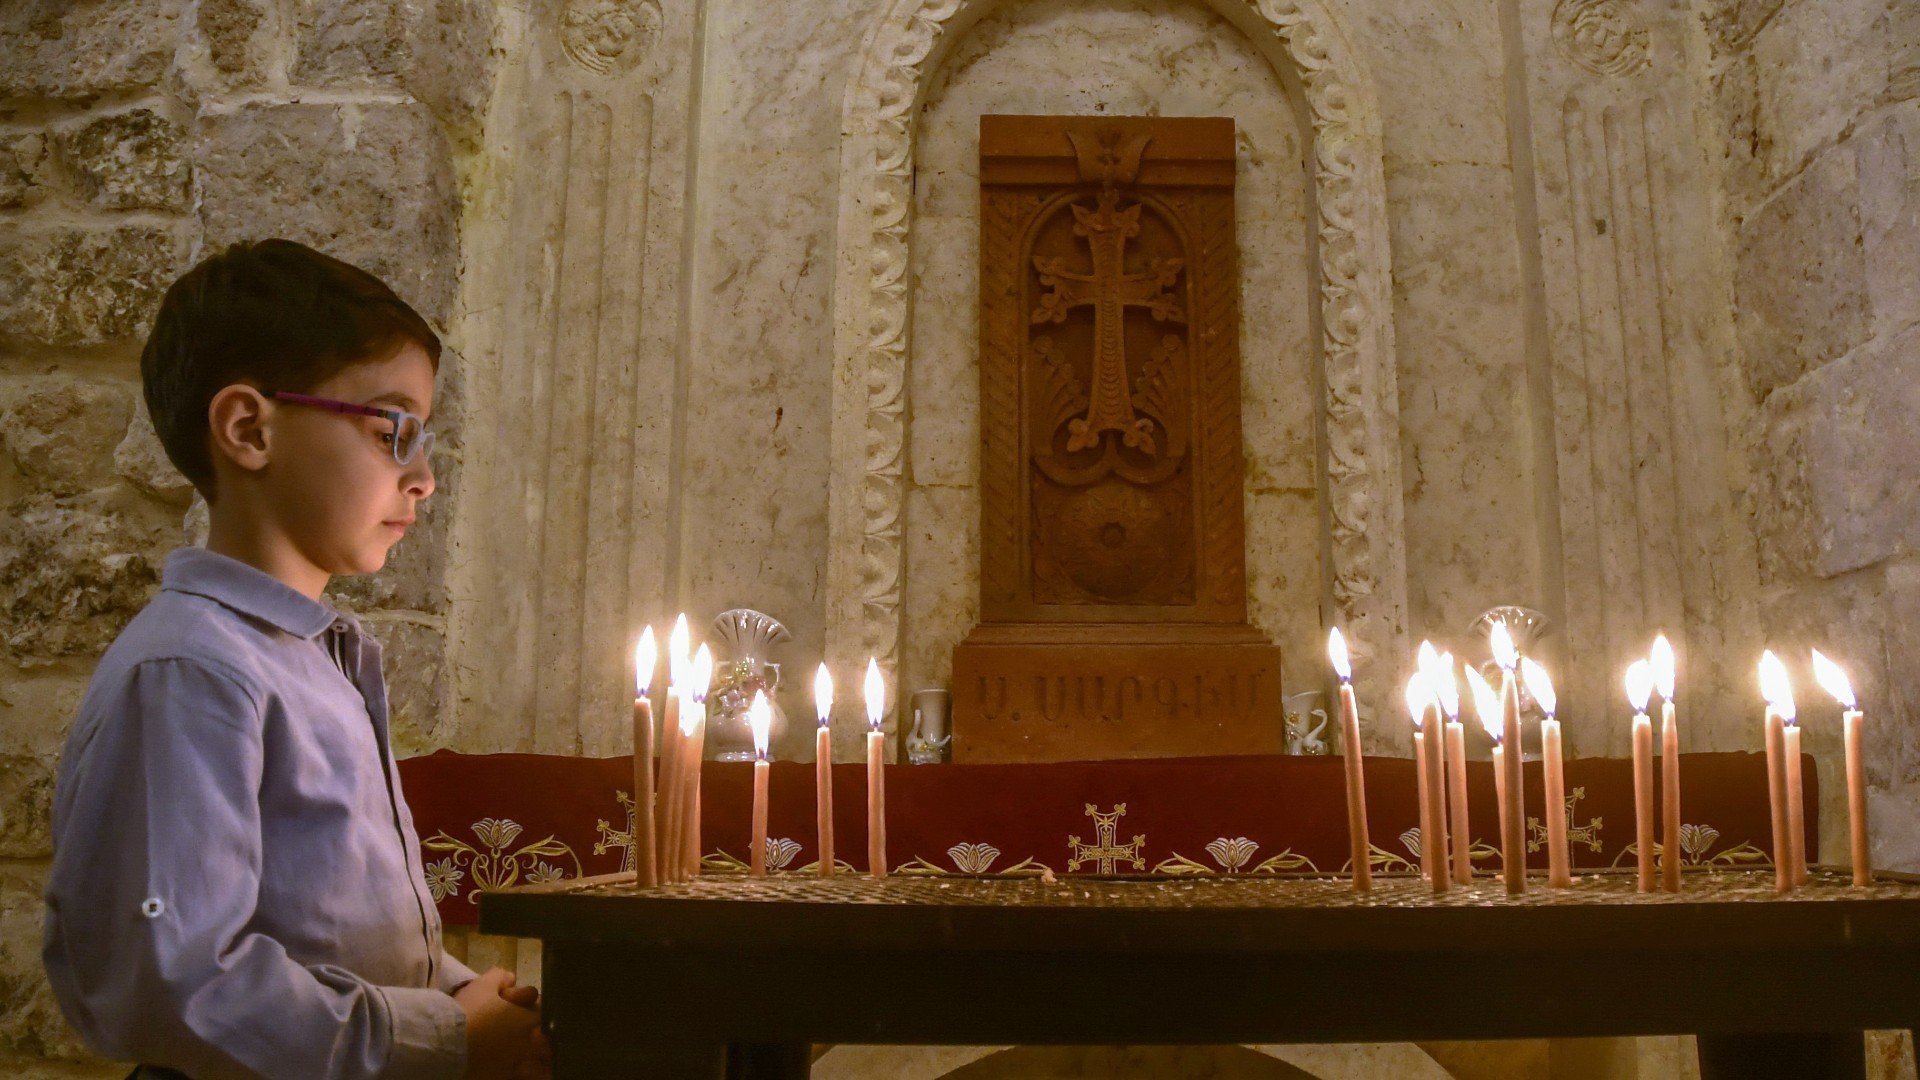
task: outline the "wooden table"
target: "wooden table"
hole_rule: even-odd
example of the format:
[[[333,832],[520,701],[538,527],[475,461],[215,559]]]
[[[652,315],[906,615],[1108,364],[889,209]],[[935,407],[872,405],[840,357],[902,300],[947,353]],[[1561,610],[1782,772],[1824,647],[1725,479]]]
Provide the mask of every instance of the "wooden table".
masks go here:
[[[1509,897],[1493,877],[1435,898],[1417,878],[1380,876],[1371,895],[1359,898],[1341,878],[1272,876],[1175,879],[844,878],[711,876],[683,885],[637,890],[628,874],[488,893],[481,899],[481,932],[543,939],[544,1014],[559,1080],[626,1077],[805,1077],[811,1044],[1245,1044],[1699,1034],[1703,1077],[1863,1076],[1860,1030],[1913,1027],[1920,1018],[1920,878],[1888,874],[1860,890],[1843,873],[1816,868],[1810,886],[1776,898],[1771,870],[1690,872],[1679,895],[1635,893],[1632,874],[1584,874],[1571,889]]]

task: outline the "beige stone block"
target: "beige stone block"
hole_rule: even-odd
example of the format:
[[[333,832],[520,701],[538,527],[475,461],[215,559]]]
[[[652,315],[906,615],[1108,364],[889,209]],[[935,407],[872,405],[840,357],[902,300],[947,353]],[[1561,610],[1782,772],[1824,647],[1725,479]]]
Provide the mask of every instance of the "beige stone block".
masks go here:
[[[1807,402],[1805,474],[1817,547],[1814,569],[1823,576],[1839,574],[1920,549],[1920,488],[1915,485],[1915,462],[1920,460],[1920,429],[1912,421],[1920,411],[1920,323],[1901,334],[1874,342],[1811,376],[1800,389]]]
[[[151,596],[158,583],[162,548],[151,529],[127,513],[96,499],[56,499],[41,494],[15,503],[0,518],[0,639],[16,658],[43,659],[98,655]]]
[[[14,132],[0,136],[0,209],[12,209],[32,206],[43,200],[47,192],[47,169],[49,160],[46,137],[41,132]]]
[[[445,636],[439,628],[410,621],[382,620],[370,623],[368,628],[383,644],[383,672],[388,686],[390,739],[397,757],[423,755],[449,745],[449,732],[442,725],[447,715],[448,689],[448,663]]]
[[[64,751],[66,739],[89,681],[91,666],[87,660],[74,660],[59,663],[22,666],[0,666],[0,744],[13,753],[53,757]]]
[[[1760,74],[1755,124],[1769,146],[1764,159],[1765,174],[1774,182],[1792,174],[1811,154],[1833,143],[1884,90],[1891,56],[1885,19],[1887,0],[1796,0],[1784,6],[1753,39],[1753,56]]]
[[[202,194],[200,210],[208,251],[236,241],[278,236],[306,243],[377,274],[437,326],[448,323],[458,265],[457,206],[450,151],[438,124],[424,105],[373,104],[251,105],[203,119],[195,152]]]
[[[117,210],[146,209],[176,212],[188,210],[191,173],[188,157],[189,137],[185,129],[152,109],[140,108],[93,118],[55,131],[55,143],[59,157],[73,178],[78,194],[94,207]]]
[[[1868,289],[1877,333],[1892,333],[1920,319],[1920,100],[1911,100],[1871,119],[1853,136],[1858,155],[1860,209]],[[1920,35],[1920,15],[1915,16],[1914,32]],[[1908,4],[1911,9],[1920,10],[1920,4]]]
[[[261,0],[201,0],[197,7],[195,28],[205,49],[208,62],[220,81],[230,85],[257,83],[263,79],[268,61],[260,32],[264,25],[270,25],[271,9]]]
[[[1841,148],[1825,154],[1740,227],[1734,277],[1738,325],[1749,387],[1757,400],[1857,346],[1872,332],[1859,210],[1860,194],[1851,149]]]
[[[494,5],[486,0],[432,0],[428,2],[394,3],[389,0],[319,0],[302,5],[294,30],[294,57],[289,76],[294,85],[332,87],[379,86],[405,91],[423,102],[449,123],[471,122],[485,108],[493,74]]]
[[[911,630],[903,639],[902,672],[903,692],[950,685],[953,649],[978,622],[979,493],[972,485],[962,488],[916,488],[908,491],[904,527],[907,562],[903,604],[904,619]]]
[[[138,403],[131,409],[132,417],[122,438],[113,451],[112,461],[115,471],[142,490],[164,501],[185,508],[192,494],[193,487],[171,462],[158,438],[144,403]]]
[[[0,1053],[23,1057],[68,1059],[89,1064],[97,1062],[67,1025],[45,977],[40,955],[44,907],[41,895],[47,871],[45,864],[14,862],[0,869]]]
[[[23,474],[44,490],[57,495],[72,495],[111,482],[114,450],[134,410],[133,389],[123,384],[55,377],[36,381],[0,411],[0,440]]]
[[[186,267],[186,245],[177,231],[143,225],[101,229],[54,228],[46,231],[0,228],[0,332],[56,345],[87,346],[144,337],[163,291]]]
[[[110,91],[143,90],[162,83],[170,70],[185,0],[15,0],[0,6],[0,77],[0,98],[45,97],[75,99]]]
[[[10,754],[0,755],[0,858],[19,859],[51,858],[52,854],[51,813],[56,761],[53,755]]]
[[[1506,122],[1504,56],[1497,7],[1471,0],[1432,0],[1422,3],[1348,5],[1344,15],[1360,58],[1376,85],[1384,121],[1385,153],[1389,172],[1400,166],[1452,163],[1502,164],[1510,160]]]

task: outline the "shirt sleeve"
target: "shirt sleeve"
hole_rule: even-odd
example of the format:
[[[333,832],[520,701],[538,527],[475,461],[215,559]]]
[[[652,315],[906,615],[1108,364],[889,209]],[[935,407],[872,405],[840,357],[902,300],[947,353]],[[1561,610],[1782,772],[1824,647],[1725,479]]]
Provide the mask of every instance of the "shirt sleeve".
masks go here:
[[[263,862],[258,796],[263,766],[261,711],[253,695],[236,679],[205,663],[179,659],[142,662],[116,688],[84,706],[79,724],[93,724],[56,796],[54,861],[48,882],[44,957],[52,987],[77,1032],[110,1058],[173,1067],[201,1080],[294,1076],[348,1080],[453,1080],[465,1071],[465,1013],[438,988],[378,987],[337,966],[298,964],[277,940],[251,929]]]
[[[449,995],[455,993],[463,986],[479,976],[477,972],[449,953],[442,948],[439,969],[438,983],[440,990]]]

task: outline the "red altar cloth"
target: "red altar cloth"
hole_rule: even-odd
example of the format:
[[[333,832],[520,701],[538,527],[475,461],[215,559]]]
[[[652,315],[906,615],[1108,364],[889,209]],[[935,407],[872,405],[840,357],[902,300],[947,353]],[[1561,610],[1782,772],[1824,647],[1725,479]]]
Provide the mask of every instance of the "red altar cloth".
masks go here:
[[[1232,756],[1049,764],[888,766],[888,859],[894,873],[1213,874],[1340,870],[1348,861],[1342,764],[1339,757]],[[479,890],[630,869],[631,759],[506,754],[474,756],[444,751],[399,763],[422,843],[429,885],[447,923],[475,922]],[[1764,754],[1702,753],[1682,755],[1682,856],[1687,865],[1751,866],[1770,863],[1771,833]],[[1565,764],[1572,861],[1576,869],[1632,865],[1635,861],[1631,761],[1582,758]],[[1414,763],[1404,758],[1369,758],[1366,763],[1368,816],[1376,870],[1414,870],[1418,864]],[[707,761],[703,773],[704,852],[709,870],[744,869],[750,833],[751,765]],[[817,864],[813,764],[777,762],[772,766],[768,867],[791,872]],[[834,766],[836,860],[846,870],[866,870],[865,765]],[[1471,761],[1469,799],[1476,868],[1497,867],[1498,829],[1490,764]],[[1530,866],[1546,867],[1540,765],[1526,763]],[[1806,825],[1810,862],[1818,848],[1816,768],[1805,759]]]

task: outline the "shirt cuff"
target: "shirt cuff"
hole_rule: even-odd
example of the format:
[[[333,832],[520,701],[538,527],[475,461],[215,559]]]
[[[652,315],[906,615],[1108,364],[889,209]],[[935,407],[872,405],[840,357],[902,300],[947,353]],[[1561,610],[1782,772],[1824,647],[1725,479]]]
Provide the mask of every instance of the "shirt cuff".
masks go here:
[[[379,987],[387,1003],[392,1032],[391,1051],[383,1076],[411,1080],[460,1080],[465,1071],[467,1055],[466,1012],[446,993],[438,989]]]

